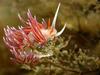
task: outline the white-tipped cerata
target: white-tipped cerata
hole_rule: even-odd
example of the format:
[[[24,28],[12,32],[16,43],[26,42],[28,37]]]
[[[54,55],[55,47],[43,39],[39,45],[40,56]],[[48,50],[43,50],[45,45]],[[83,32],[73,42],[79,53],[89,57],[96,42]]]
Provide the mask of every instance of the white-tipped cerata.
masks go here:
[[[18,12],[18,17],[22,22],[22,18],[20,14]]]
[[[59,31],[56,35],[56,36],[60,36],[64,31],[66,27],[66,23],[63,28],[62,27],[61,31]]]
[[[57,18],[58,13],[60,6],[60,2],[59,4],[55,14],[52,24],[52,27],[56,28],[55,27],[55,26]]]
[[[18,12],[18,17],[20,21],[24,24],[26,24],[25,20],[23,19],[19,13]]]

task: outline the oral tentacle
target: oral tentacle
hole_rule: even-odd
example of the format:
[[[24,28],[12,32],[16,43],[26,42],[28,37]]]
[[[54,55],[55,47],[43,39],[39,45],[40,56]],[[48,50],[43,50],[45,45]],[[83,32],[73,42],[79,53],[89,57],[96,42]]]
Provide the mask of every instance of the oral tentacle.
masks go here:
[[[57,18],[58,13],[60,6],[60,2],[59,4],[55,14],[52,24],[52,27],[56,28],[55,27],[55,26]]]
[[[59,31],[56,35],[56,37],[61,35],[64,31],[66,27],[66,23],[63,28],[62,27],[61,31]]]

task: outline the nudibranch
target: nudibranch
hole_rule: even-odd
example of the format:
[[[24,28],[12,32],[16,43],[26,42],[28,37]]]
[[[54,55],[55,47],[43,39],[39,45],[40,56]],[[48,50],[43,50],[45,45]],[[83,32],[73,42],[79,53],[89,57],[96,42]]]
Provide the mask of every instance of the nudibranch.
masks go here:
[[[7,26],[7,28],[4,28],[5,36],[4,38],[3,36],[3,39],[6,44],[10,49],[10,50],[14,57],[13,60],[14,60],[19,63],[34,63],[36,59],[37,60],[39,58],[45,57],[50,55],[44,55],[40,56],[42,55],[39,56],[38,54],[34,54],[32,51],[24,50],[24,47],[28,47],[33,46],[34,48],[34,43],[36,43],[40,45],[45,45],[45,43],[47,43],[49,39],[52,40],[56,37],[60,36],[63,32],[65,30],[66,24],[64,26],[61,30],[62,31],[57,32],[56,28],[55,27],[58,13],[60,6],[60,2],[59,4],[56,11],[54,18],[52,22],[52,23],[51,25],[50,18],[46,24],[46,21],[43,19],[42,23],[39,23],[36,18],[36,16],[32,17],[32,15],[29,9],[28,10],[27,14],[28,18],[26,22],[20,15],[19,13],[18,16],[21,21],[22,22],[26,25],[24,26],[19,26],[18,29],[14,27],[11,27]]]
[[[55,27],[58,13],[60,5],[60,2],[59,4],[55,14],[52,24],[51,25],[50,20],[49,18],[48,23],[46,23],[44,19],[43,19],[42,23],[37,22],[36,17],[36,16],[33,18],[29,9],[27,13],[28,19],[27,21],[24,21],[22,17],[21,17],[19,13],[18,15],[19,19],[23,22],[25,22],[26,25],[24,27],[20,26],[19,29],[17,29],[13,27],[8,27],[7,25],[7,28],[4,28],[5,33],[5,37],[3,38],[6,44],[11,48],[15,47],[16,48],[20,48],[26,45],[34,44],[34,42],[37,42],[39,44],[43,44],[47,42],[49,38],[51,40],[55,37],[56,37],[60,36],[63,32],[66,26],[66,23],[60,32],[57,32],[56,28]]]

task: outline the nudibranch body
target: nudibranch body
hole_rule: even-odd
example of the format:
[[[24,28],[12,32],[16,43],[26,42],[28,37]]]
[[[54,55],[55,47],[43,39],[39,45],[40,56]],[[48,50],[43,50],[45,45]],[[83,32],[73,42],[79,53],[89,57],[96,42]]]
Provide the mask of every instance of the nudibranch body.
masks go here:
[[[52,24],[51,25],[50,20],[49,18],[48,23],[46,23],[43,19],[42,23],[37,22],[36,17],[33,18],[29,9],[27,13],[28,19],[27,21],[24,21],[20,15],[18,13],[19,19],[23,22],[25,22],[26,26],[22,27],[22,26],[17,29],[13,27],[8,27],[7,25],[7,29],[4,29],[5,33],[6,36],[5,36],[4,40],[7,45],[11,48],[13,47],[18,48],[20,48],[24,46],[22,45],[27,45],[28,43],[28,45],[33,43],[36,42],[39,44],[43,44],[47,42],[49,38],[50,39],[52,40],[54,37],[57,37],[62,34],[66,26],[66,23],[60,32],[57,32],[56,27],[55,29],[56,21],[57,17],[60,5],[61,4],[59,4],[54,17]]]
[[[60,36],[63,32],[65,30],[66,24],[64,26],[60,32],[57,32],[56,28],[55,27],[58,13],[60,5],[60,2],[59,4],[55,14],[54,18],[51,25],[50,20],[50,18],[47,23],[46,23],[44,19],[43,19],[42,23],[39,23],[36,18],[36,16],[34,17],[33,18],[29,9],[27,13],[28,18],[27,21],[23,20],[23,19],[20,15],[19,13],[18,16],[21,21],[22,22],[26,25],[22,27],[23,26],[19,26],[17,30],[16,28],[7,26],[7,28],[4,28],[5,33],[5,37],[3,37],[3,39],[6,44],[10,49],[10,50],[14,57],[13,60],[14,60],[15,58],[16,62],[22,63],[20,62],[25,63],[23,62],[28,63],[33,63],[36,61],[34,60],[40,58],[49,56],[51,55],[41,55],[35,54],[31,51],[28,51],[24,50],[24,47],[28,47],[33,46],[34,48],[34,43],[36,43],[40,45],[45,45],[45,43],[47,43],[49,39],[52,40],[56,37]]]

